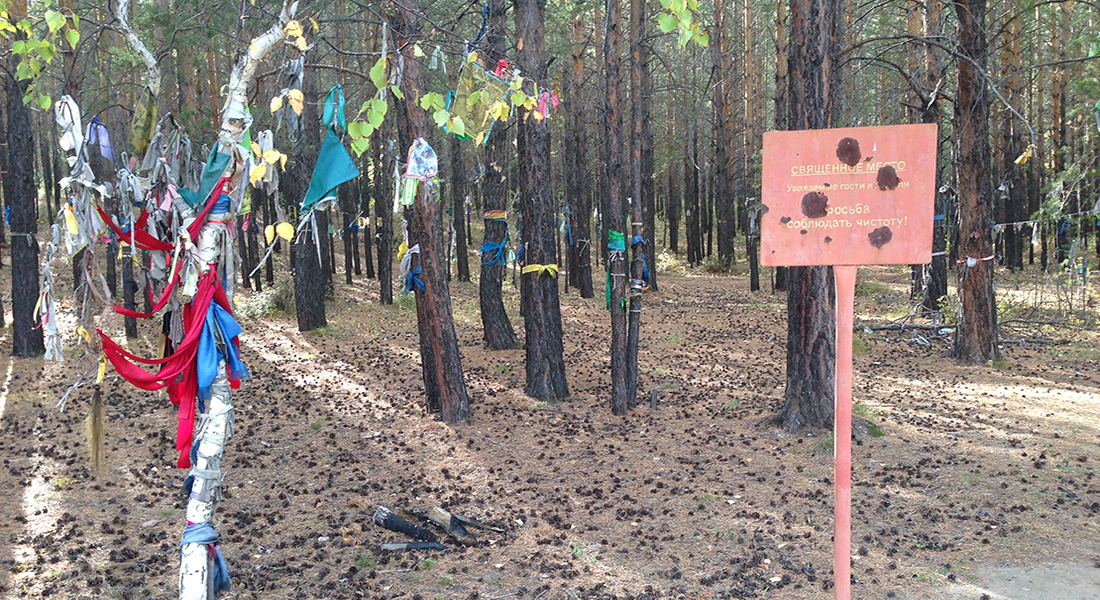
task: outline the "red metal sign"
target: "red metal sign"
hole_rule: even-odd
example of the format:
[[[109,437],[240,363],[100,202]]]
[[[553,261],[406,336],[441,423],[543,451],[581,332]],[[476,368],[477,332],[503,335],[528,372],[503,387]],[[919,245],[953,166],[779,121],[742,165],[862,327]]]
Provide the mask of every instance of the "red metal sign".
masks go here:
[[[893,264],[925,264],[931,257],[937,130],[936,124],[873,127],[764,133],[763,144],[761,262],[767,266]]]

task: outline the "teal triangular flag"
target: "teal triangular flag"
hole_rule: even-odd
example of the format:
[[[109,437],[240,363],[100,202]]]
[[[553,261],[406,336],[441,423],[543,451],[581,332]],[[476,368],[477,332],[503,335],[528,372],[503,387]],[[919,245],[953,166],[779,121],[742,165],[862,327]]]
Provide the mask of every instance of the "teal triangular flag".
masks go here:
[[[216,144],[209,156],[201,179],[198,194],[184,193],[188,191],[181,188],[180,193],[193,208],[199,209],[207,202],[218,181],[222,178],[231,159],[231,153],[218,153]]]
[[[336,136],[332,129],[328,129],[320,150],[315,168],[313,172],[310,184],[301,205],[301,210],[306,211],[310,209],[321,199],[332,195],[338,186],[359,176],[360,172],[355,165],[346,149]]]

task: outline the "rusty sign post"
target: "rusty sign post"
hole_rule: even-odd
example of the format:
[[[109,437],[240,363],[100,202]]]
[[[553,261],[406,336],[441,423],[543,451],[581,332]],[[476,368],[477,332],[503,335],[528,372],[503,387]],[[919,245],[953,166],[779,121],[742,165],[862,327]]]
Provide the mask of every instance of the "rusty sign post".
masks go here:
[[[834,436],[834,599],[850,599],[851,473],[851,403],[854,294],[858,265],[923,264],[931,261],[936,159],[937,125],[929,124],[764,133],[763,151],[761,239],[761,262],[766,266],[834,266],[836,293],[836,342]]]

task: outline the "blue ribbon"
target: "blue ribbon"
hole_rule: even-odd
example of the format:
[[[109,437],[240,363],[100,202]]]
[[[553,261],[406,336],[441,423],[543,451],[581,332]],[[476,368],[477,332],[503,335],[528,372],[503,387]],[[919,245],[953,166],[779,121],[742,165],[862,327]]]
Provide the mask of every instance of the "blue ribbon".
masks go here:
[[[934,221],[938,221],[946,219],[944,214],[938,214],[934,216]]]
[[[228,567],[217,545],[219,536],[208,520],[203,522],[187,525],[181,541],[181,546],[185,544],[205,544],[214,546],[215,554],[212,577],[213,577],[215,598],[222,592],[226,592],[230,590],[231,585]]]
[[[482,244],[481,251],[484,254],[493,254],[493,258],[481,264],[486,266],[498,263],[504,265],[504,251],[507,241],[507,237],[503,242],[499,243],[493,242],[486,242]]]
[[[650,281],[650,276],[645,253],[642,251],[643,269],[643,281],[648,284]],[[634,235],[631,244],[632,247],[640,244],[644,247],[646,244],[643,237],[639,235]]]
[[[409,273],[406,277],[405,292],[413,291],[414,285],[418,291],[424,291],[425,285],[423,281],[415,276],[422,273],[422,267],[418,266]]]

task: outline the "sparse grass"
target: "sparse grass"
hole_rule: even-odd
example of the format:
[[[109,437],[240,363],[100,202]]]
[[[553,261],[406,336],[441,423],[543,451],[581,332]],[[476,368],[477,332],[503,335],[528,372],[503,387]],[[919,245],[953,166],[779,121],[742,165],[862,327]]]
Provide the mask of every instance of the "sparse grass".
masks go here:
[[[235,299],[235,314],[238,319],[253,319],[267,315],[279,313],[291,313],[294,309],[294,290],[293,279],[288,276],[282,276],[262,292],[245,295],[238,295]]]
[[[853,355],[865,355],[870,353],[870,346],[862,334],[854,334],[852,344]]]
[[[169,517],[174,516],[177,510],[173,508],[162,508],[157,511],[158,516]]]
[[[61,477],[54,484],[56,488],[62,489],[69,485],[76,482],[75,480],[67,477]]]
[[[437,580],[437,584],[442,587],[448,587],[452,585],[453,581],[451,577],[443,575],[444,576],[439,576]]]
[[[700,266],[704,272],[712,274],[727,274],[731,273],[731,265],[728,263],[719,259],[718,254],[712,254],[712,255],[704,259]]]
[[[857,401],[852,406],[852,413],[864,417],[869,417],[873,415],[872,409],[865,404]]]
[[[731,409],[735,408],[739,405],[739,401],[735,399],[730,399],[732,400],[728,400],[725,404],[725,407]]]
[[[415,310],[416,304],[415,294],[410,292],[400,291],[396,297],[397,302],[396,303],[402,310]]]
[[[369,553],[360,553],[355,558],[356,566],[361,570],[371,569],[375,567],[376,563],[373,555]]]
[[[683,276],[687,271],[686,261],[678,255],[666,250],[664,250],[656,256],[656,270],[658,274],[663,274]]]
[[[310,426],[313,431],[318,431],[324,426],[323,422],[315,422],[310,425]]]
[[[549,404],[545,401],[536,401],[530,406],[533,408],[540,409],[549,407]]]
[[[832,456],[834,453],[834,434],[832,433],[818,437],[814,445],[814,454],[818,456]]]
[[[425,571],[430,569],[436,565],[437,559],[432,557],[424,558],[420,563],[417,564],[417,570]]]
[[[696,499],[699,503],[704,504],[709,504],[714,503],[722,499],[717,494],[706,493],[697,497]]]
[[[497,363],[494,367],[494,369],[497,373],[502,374],[506,373],[510,368],[509,364],[501,362],[503,363]]]
[[[876,281],[858,280],[855,289],[855,295],[858,297],[875,296],[881,294],[886,294],[891,291],[888,285],[884,283]]]
[[[658,339],[658,343],[663,343],[679,345],[686,345],[689,343],[686,339],[682,337],[677,334],[672,333],[668,333]]]
[[[884,437],[885,434],[875,423],[867,421],[866,425],[869,435],[875,438]]]
[[[1010,367],[1008,361],[1003,358],[995,359],[988,361],[988,364],[994,368],[1000,371],[1008,370]]]

